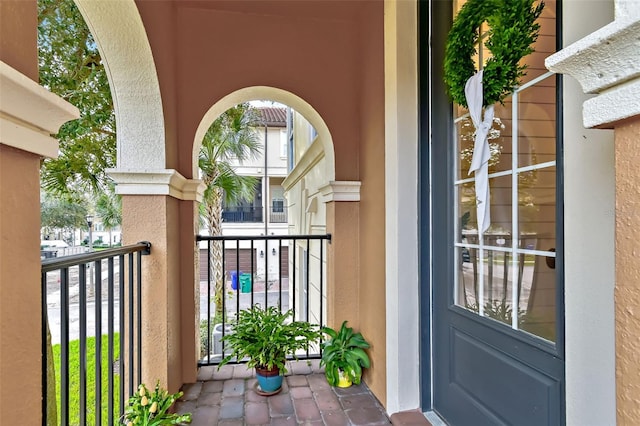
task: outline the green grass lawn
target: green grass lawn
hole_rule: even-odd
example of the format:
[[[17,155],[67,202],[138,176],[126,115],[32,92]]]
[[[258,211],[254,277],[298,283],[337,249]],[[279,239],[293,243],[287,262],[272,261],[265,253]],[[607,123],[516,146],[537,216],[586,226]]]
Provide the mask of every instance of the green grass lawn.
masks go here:
[[[80,405],[80,368],[79,339],[69,342],[69,425],[80,425],[79,409]],[[96,425],[95,416],[95,388],[96,384],[95,377],[95,337],[88,337],[86,341],[87,356],[86,369],[86,425]],[[108,335],[102,335],[101,365],[102,395],[101,399],[102,413],[102,423],[106,424],[108,405],[108,378],[110,370],[108,356]],[[56,380],[56,392],[58,419],[60,419],[60,344],[53,345]],[[114,418],[117,424],[119,413],[119,388],[120,378],[119,374],[114,374]],[[119,346],[119,333],[114,334],[114,359],[118,359],[120,353]]]

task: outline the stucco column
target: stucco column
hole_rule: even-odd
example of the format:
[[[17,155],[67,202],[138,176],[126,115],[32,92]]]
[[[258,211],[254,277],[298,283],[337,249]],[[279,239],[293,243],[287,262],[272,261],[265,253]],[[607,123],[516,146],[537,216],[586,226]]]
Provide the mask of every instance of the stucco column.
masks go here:
[[[142,293],[142,377],[144,384],[153,385],[158,381],[171,392],[176,392],[185,382],[195,382],[197,370],[197,322],[199,296],[195,273],[197,264],[195,242],[197,202],[201,199],[201,181],[186,179],[174,170],[136,171],[118,169],[109,172],[117,183],[117,192],[122,195],[122,226],[124,243],[129,244],[144,240],[152,243],[151,254],[143,259]]]
[[[609,288],[605,281],[593,286],[589,274],[579,284],[581,294],[596,302],[599,309],[585,309],[588,305],[578,306],[584,318],[577,318],[568,308],[566,313],[567,389],[567,423],[583,424],[588,423],[611,424],[615,421],[618,425],[635,425],[640,423],[640,312],[640,269],[637,258],[640,247],[638,232],[640,228],[639,196],[640,176],[638,172],[640,137],[640,53],[637,48],[637,35],[640,30],[640,10],[633,1],[619,0],[615,2],[615,20],[546,59],[546,65],[550,70],[567,74],[578,80],[584,92],[597,94],[583,102],[582,119],[585,128],[615,129],[615,284],[614,288],[615,336],[615,401],[611,402],[609,393],[613,381],[608,354],[614,339],[603,333],[602,325],[610,323],[609,300],[601,290]],[[590,209],[582,209],[577,223],[590,234],[584,242],[574,238],[574,245],[597,244],[591,255],[607,243],[606,238],[598,238],[598,233],[605,229],[610,214],[590,226],[584,218],[602,210],[601,204],[594,203]],[[598,256],[596,273],[608,269],[607,256]],[[583,173],[601,177],[600,171],[583,163],[580,167]],[[576,263],[588,273],[592,261],[581,255]],[[598,193],[591,185],[583,185],[590,199],[597,199]],[[566,283],[565,289],[567,304],[574,299]],[[586,337],[579,341],[573,337],[580,332]],[[576,26],[582,30],[585,23],[582,19]],[[602,12],[594,11],[590,16],[601,16]],[[567,257],[571,247],[566,247]]]
[[[359,280],[359,196],[360,182],[332,182],[320,189],[322,195],[322,199],[326,204],[326,221],[327,231],[333,237],[327,251],[327,324],[334,328],[340,326],[343,321],[349,321],[349,326],[359,329],[359,310],[358,293],[360,285]]]
[[[640,195],[638,191],[640,187],[640,175],[637,170],[640,163],[640,117],[616,127],[615,135],[616,195],[616,283],[615,287],[616,345],[617,417],[618,425],[633,425],[640,424],[640,311],[640,263],[637,258],[640,251]]]
[[[0,190],[0,309],[0,424],[41,424],[42,373],[42,295],[40,281],[40,189],[39,169],[42,156],[57,156],[58,142],[51,137],[63,123],[78,116],[77,109],[44,89],[25,74],[0,61]],[[0,28],[5,22],[5,15],[1,15]],[[0,30],[0,37],[6,34]]]

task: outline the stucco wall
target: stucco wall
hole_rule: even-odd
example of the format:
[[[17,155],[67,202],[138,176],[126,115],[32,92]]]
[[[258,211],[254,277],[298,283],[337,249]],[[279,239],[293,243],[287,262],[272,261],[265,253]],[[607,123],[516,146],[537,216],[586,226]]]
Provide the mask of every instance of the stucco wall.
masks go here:
[[[373,361],[372,368],[365,372],[364,379],[381,402],[386,405],[386,345],[385,256],[385,175],[384,76],[381,71],[384,67],[384,41],[383,2],[371,2],[365,16],[369,26],[368,32],[362,34],[363,58],[363,73],[361,79],[361,137],[359,154],[360,160],[361,199],[360,204],[360,273],[358,299],[360,306],[359,326],[363,334],[371,344],[369,352]]]
[[[617,391],[617,421],[619,425],[633,425],[640,424],[640,338],[640,317],[636,311],[640,305],[640,263],[637,256],[640,251],[640,195],[637,190],[640,186],[640,176],[637,171],[640,163],[640,118],[635,119],[615,127],[616,202],[616,285],[615,289],[616,317],[616,369]]]
[[[0,255],[0,424],[40,424],[41,366],[41,300],[39,246],[40,203],[39,196],[39,160],[38,156],[0,144]]]
[[[155,1],[137,1],[148,34],[158,72],[167,123],[168,152],[178,151],[178,163],[173,163],[169,154],[167,167],[175,168],[186,177],[191,177],[191,142],[201,118],[214,103],[232,91],[251,86],[269,86],[285,89],[309,102],[323,118],[331,131],[336,149],[336,178],[343,180],[356,180],[358,173],[357,159],[359,92],[360,48],[357,35],[364,23],[358,16],[361,2],[254,2],[164,2],[159,8]],[[168,134],[175,130],[176,140]]]
[[[5,140],[0,140],[0,225],[0,424],[40,424],[41,420],[41,302],[39,245],[40,213],[39,186],[39,156],[4,145]],[[2,0],[0,4],[0,60],[33,80],[38,81],[36,39],[37,1],[12,1]]]
[[[37,2],[33,0],[1,0],[0,5],[0,60],[8,64],[33,80],[38,82],[37,47],[37,34],[35,30],[37,23]]]
[[[182,202],[172,197],[147,195],[149,196],[123,196],[123,229],[127,230],[123,243],[130,244],[140,241],[150,241],[152,244],[151,255],[143,257],[143,292],[142,296],[143,316],[143,351],[144,355],[142,369],[144,383],[154,383],[159,379],[162,386],[175,393],[184,383],[195,379],[195,358],[193,354],[195,350],[193,328],[194,322],[181,324],[182,299],[189,305],[194,299],[186,299],[181,292],[181,277],[192,278],[189,282],[194,283],[194,269],[183,267],[189,258],[194,265],[195,250],[183,252],[180,234],[180,203],[191,203],[187,201]],[[186,352],[193,359],[186,359],[183,364],[183,344]]]

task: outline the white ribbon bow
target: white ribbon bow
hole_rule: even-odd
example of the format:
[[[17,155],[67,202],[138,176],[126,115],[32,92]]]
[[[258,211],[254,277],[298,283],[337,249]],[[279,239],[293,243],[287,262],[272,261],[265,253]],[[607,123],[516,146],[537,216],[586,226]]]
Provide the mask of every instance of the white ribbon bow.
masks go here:
[[[484,113],[484,120],[482,117],[483,95],[483,86],[482,82],[483,70],[480,70],[466,81],[465,88],[465,95],[471,119],[476,129],[473,154],[471,165],[469,173],[475,172],[475,186],[478,229],[481,236],[490,226],[490,195],[488,177],[488,163],[491,156],[487,135],[493,124],[494,112],[494,105],[487,106]]]

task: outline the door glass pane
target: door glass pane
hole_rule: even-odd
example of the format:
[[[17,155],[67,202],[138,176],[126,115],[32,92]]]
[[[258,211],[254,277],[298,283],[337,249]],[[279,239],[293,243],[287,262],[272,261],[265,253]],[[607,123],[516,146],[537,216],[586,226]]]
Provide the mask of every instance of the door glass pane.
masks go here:
[[[510,253],[506,252],[487,250],[484,271],[485,281],[484,304],[484,315],[495,320],[511,325],[513,307],[512,290],[513,287],[511,257]]]
[[[536,241],[527,243],[534,246],[529,248],[546,251],[556,246],[556,166],[551,166],[518,173],[518,189],[519,203],[518,210],[520,235],[535,236]]]
[[[458,202],[457,210],[458,212],[458,221],[457,225],[460,232],[457,233],[456,242],[466,242],[471,235],[477,235],[477,219],[475,197],[475,186],[474,182],[468,182],[456,186]]]
[[[488,319],[492,319],[551,341],[555,341],[556,274],[551,265],[555,262],[556,232],[556,150],[557,128],[556,85],[555,76],[544,68],[544,58],[555,50],[555,20],[544,17],[540,19],[541,31],[535,46],[536,52],[524,58],[527,68],[527,74],[511,96],[501,104],[496,104],[493,123],[487,139],[490,153],[488,165],[491,225],[484,235],[479,234],[476,209],[475,174],[469,174],[474,151],[475,128],[466,108],[454,106],[455,128],[455,170],[451,175],[455,189],[455,237],[456,263],[454,300],[457,305]],[[490,53],[481,44],[477,48],[476,67],[480,68]],[[454,11],[460,7],[463,1],[455,1]],[[484,23],[481,35],[488,29]]]
[[[518,277],[521,287],[519,294],[520,312],[519,328],[530,333],[555,343],[556,335],[556,298],[557,294],[556,287],[555,258],[551,256],[520,255]]]
[[[499,235],[511,235],[512,225],[512,175],[507,175],[489,179],[490,193],[490,206],[491,224],[485,235],[485,245],[490,245],[494,243],[496,239],[491,237]]]
[[[457,283],[455,295],[455,304],[478,313],[479,288],[478,287],[477,249],[469,246],[457,247]]]

